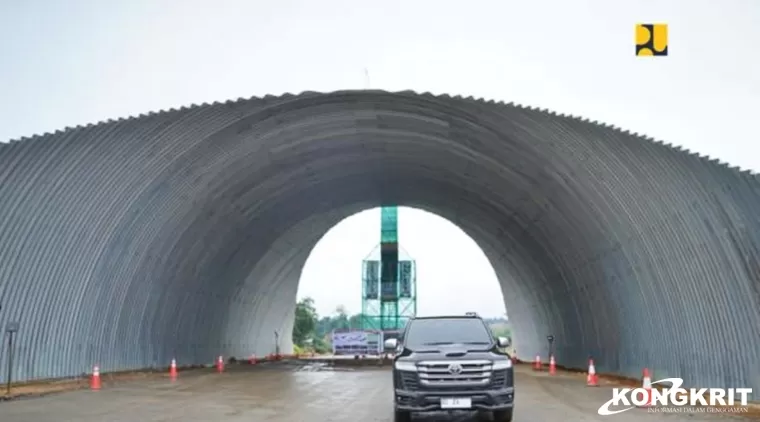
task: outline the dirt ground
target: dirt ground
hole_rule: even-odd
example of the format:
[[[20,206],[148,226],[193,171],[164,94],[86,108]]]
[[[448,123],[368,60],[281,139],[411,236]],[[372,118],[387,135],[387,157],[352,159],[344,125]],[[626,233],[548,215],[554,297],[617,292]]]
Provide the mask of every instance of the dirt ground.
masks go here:
[[[78,390],[0,403],[0,422],[29,422],[78,421],[82,422],[185,421],[253,422],[258,421],[287,422],[313,421],[392,422],[391,374],[388,368],[325,368],[318,365],[305,365],[293,362],[255,366],[229,366],[225,373],[217,374],[212,369],[183,372],[175,383],[162,374],[121,381],[105,382],[101,391]],[[535,373],[525,366],[518,366],[516,382],[515,422],[558,421],[608,421],[633,422],[647,420],[655,422],[748,420],[748,418],[709,413],[653,413],[644,409],[635,409],[613,416],[598,416],[597,408],[611,398],[611,383],[594,388],[587,387],[581,374],[562,373],[552,376],[544,372]],[[417,421],[474,421],[473,414],[421,414]]]

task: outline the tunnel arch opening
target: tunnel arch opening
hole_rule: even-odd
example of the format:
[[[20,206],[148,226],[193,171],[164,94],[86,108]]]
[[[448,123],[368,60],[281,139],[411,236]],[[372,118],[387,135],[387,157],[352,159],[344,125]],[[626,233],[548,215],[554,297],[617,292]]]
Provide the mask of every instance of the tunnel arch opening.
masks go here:
[[[241,356],[258,351],[273,329],[292,321],[292,307],[302,266],[318,239],[340,220],[363,209],[391,203],[429,210],[460,226],[481,246],[507,289],[521,299],[508,304],[518,351],[541,350],[547,331],[555,335],[558,362],[582,368],[591,353],[599,370],[637,377],[643,366],[695,385],[760,387],[760,352],[758,276],[758,178],[614,128],[545,111],[466,98],[402,92],[346,91],[326,94],[308,93],[204,105],[82,127],[0,146],[0,258],[0,290],[4,303],[0,323],[20,320],[19,380],[79,374],[97,360],[105,370],[164,365],[173,356],[183,362],[204,362],[220,353]]]
[[[399,325],[409,316],[464,314],[473,310],[488,318],[504,318],[506,314],[501,285],[490,261],[478,244],[459,227],[438,215],[420,209],[397,206],[398,260],[414,261],[415,268],[405,286],[399,288],[408,294],[399,298]],[[353,318],[351,329],[380,329],[380,264],[367,276],[369,261],[381,262],[381,208],[371,208],[349,216],[328,230],[317,243],[305,262],[299,282],[297,298],[301,300],[308,297],[314,300],[319,317],[334,316],[339,306],[350,316],[365,315],[367,319]],[[389,316],[394,310],[388,310]]]

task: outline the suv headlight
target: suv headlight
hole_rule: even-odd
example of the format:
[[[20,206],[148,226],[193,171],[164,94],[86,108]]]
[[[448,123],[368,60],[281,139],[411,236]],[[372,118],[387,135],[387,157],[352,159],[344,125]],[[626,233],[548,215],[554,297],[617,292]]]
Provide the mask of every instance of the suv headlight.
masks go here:
[[[408,371],[417,372],[417,368],[415,362],[398,361],[395,363],[395,367],[397,370],[404,371]]]
[[[496,371],[497,370],[503,370],[507,369],[512,368],[512,364],[511,360],[507,359],[506,360],[502,360],[496,361],[493,362],[492,370]]]

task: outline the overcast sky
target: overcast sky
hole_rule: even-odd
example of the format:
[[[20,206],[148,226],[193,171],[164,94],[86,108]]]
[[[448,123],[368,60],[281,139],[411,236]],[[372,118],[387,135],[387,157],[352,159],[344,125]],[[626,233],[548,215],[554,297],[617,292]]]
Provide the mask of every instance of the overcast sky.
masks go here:
[[[305,90],[324,91],[367,88],[364,68],[368,68],[370,88],[458,94],[529,104],[593,118],[647,134],[750,169],[760,170],[756,125],[760,103],[760,0],[584,0],[469,0],[382,0],[258,1],[254,0],[170,1],[0,0],[0,141],[96,121],[196,103]],[[466,295],[481,299],[480,312],[500,314],[502,303],[492,294],[496,282],[483,257],[458,229],[416,211],[401,212],[402,238],[420,266],[420,310],[432,313],[462,310],[455,304]],[[321,312],[330,312],[338,302],[358,311],[361,255],[377,241],[377,212],[353,217],[327,236],[307,266],[305,289],[315,294]],[[636,58],[633,54],[634,23],[663,22],[670,24],[669,56],[665,58]],[[452,263],[451,256],[463,256],[455,271],[439,270]],[[464,274],[468,276],[468,290],[457,287]],[[347,287],[316,295],[337,285]],[[436,245],[456,245],[455,249],[444,249]]]

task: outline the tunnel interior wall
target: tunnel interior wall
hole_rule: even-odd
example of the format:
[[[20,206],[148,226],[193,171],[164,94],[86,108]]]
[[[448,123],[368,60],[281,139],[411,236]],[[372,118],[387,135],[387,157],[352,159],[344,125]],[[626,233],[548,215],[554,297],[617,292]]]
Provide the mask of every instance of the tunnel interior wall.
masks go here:
[[[551,112],[473,99],[402,92],[357,91],[325,94],[308,93],[203,105],[80,127],[0,145],[0,323],[20,321],[14,375],[17,381],[78,375],[98,363],[104,371],[166,365],[174,357],[181,363],[210,363],[216,355],[271,354],[275,335],[292,329],[297,279],[312,247],[331,226],[359,210],[390,203],[427,209],[457,224],[481,246],[497,272],[514,331],[515,346],[523,359],[547,352],[546,334],[554,334],[558,363],[583,368],[592,355],[599,370],[637,377],[646,366],[658,377],[676,376],[693,385],[760,387],[760,292],[760,181],[758,176],[612,127]],[[289,335],[280,335],[282,351],[292,348]],[[8,364],[4,350],[0,365]]]

